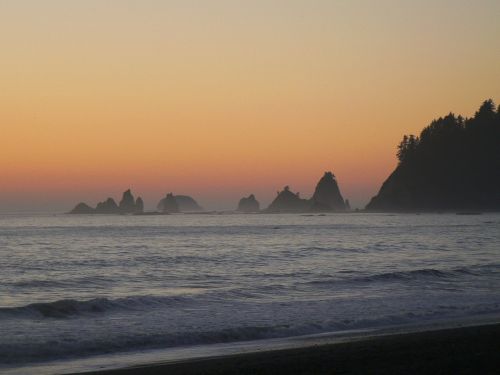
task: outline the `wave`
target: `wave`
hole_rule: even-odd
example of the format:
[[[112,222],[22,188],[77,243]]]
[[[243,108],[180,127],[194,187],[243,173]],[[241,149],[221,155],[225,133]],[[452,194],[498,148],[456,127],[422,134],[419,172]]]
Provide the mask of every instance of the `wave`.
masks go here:
[[[60,319],[76,317],[83,315],[89,315],[102,314],[110,312],[141,312],[150,311],[156,308],[172,307],[173,306],[180,307],[189,303],[200,304],[204,301],[208,302],[246,300],[255,299],[259,295],[254,291],[246,290],[235,288],[227,288],[222,289],[204,290],[181,295],[167,296],[142,295],[111,299],[103,297],[86,300],[64,299],[49,302],[31,303],[23,306],[9,307],[0,307],[0,320],[3,318],[25,318],[29,319],[36,318],[53,318]]]
[[[402,271],[382,273],[365,277],[358,278],[359,281],[399,280],[411,280],[425,278],[437,279],[452,278],[462,275],[474,275],[473,272],[466,269],[445,270],[441,270],[430,268],[421,269],[406,271]]]
[[[4,307],[0,308],[0,317],[5,316],[10,318],[15,317],[23,318],[24,317],[67,318],[79,315],[103,313],[109,311],[141,311],[158,307],[180,303],[189,299],[188,297],[180,296],[154,297],[156,296],[136,296],[116,299],[98,298],[87,300],[61,299],[53,302],[39,303],[34,303],[23,306],[15,307]]]
[[[45,361],[53,359],[69,359],[73,357],[79,357],[131,351],[209,344],[226,343],[271,338],[287,337],[303,330],[297,331],[288,326],[244,326],[212,330],[177,332],[138,333],[122,332],[115,332],[111,335],[102,335],[86,339],[71,341],[66,340],[62,337],[48,341],[42,340],[35,342],[28,341],[12,343],[0,343],[0,351],[3,355],[0,359],[0,364],[13,364]]]
[[[370,275],[341,278],[334,276],[309,282],[311,284],[332,284],[349,282],[350,283],[362,283],[379,282],[404,281],[429,280],[454,279],[466,276],[480,276],[493,273],[497,273],[500,268],[500,264],[486,264],[484,265],[476,265],[468,267],[464,267],[451,269],[443,269],[425,268],[413,270],[388,272],[379,273]]]
[[[207,302],[244,300],[248,301],[258,299],[262,292],[283,288],[282,284],[275,285],[268,283],[265,289],[255,288],[248,289],[232,288],[205,290],[188,294],[169,296],[142,295],[111,299],[103,297],[86,300],[64,299],[49,302],[31,303],[23,306],[9,307],[0,307],[0,318],[68,318],[91,314],[101,314],[109,312],[132,311],[149,311],[156,308],[168,307],[184,304],[191,302],[197,304],[202,303],[201,298]],[[493,263],[450,269],[443,269],[425,268],[413,270],[376,273],[375,274],[361,275],[357,272],[348,270],[340,271],[334,275],[320,275],[317,279],[298,282],[303,285],[313,285],[321,287],[328,287],[347,284],[351,285],[371,283],[411,282],[426,281],[455,280],[467,277],[496,276],[500,277],[500,264]],[[268,273],[264,276],[269,279],[280,277],[289,278],[291,274]],[[310,277],[311,273],[295,273],[294,276]]]
[[[13,364],[45,361],[56,358],[60,359],[112,353],[185,346],[239,342],[253,340],[293,337],[330,332],[373,329],[384,327],[402,326],[408,324],[435,322],[448,317],[461,316],[456,314],[457,306],[438,306],[437,310],[422,312],[404,312],[400,314],[383,316],[366,319],[326,319],[320,322],[313,322],[301,324],[253,325],[229,327],[212,330],[208,329],[170,332],[159,330],[153,333],[120,331],[116,331],[109,335],[95,335],[79,340],[69,340],[63,335],[56,338],[52,337],[12,342],[0,342],[0,353],[5,354],[0,360],[0,364]],[[462,308],[470,318],[484,314],[498,314],[500,310],[500,303],[492,303]]]

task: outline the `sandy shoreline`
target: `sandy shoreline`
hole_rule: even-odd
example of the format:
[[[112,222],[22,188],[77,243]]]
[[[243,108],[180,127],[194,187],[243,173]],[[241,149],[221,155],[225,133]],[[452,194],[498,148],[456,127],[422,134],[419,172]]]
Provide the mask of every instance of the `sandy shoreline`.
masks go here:
[[[500,324],[496,324],[413,333],[393,334],[348,342],[319,345],[308,347],[232,355],[221,357],[199,359],[181,362],[162,363],[118,369],[92,372],[86,374],[120,375],[147,374],[319,374],[404,374],[497,374],[500,367]]]

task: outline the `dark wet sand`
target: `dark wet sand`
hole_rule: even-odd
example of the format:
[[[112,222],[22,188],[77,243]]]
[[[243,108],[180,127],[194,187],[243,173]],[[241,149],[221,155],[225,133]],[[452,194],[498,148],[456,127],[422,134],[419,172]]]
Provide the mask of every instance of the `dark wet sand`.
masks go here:
[[[500,374],[500,324],[442,330],[377,337],[352,342],[320,345],[311,347],[244,354],[174,363],[163,363],[123,369],[95,372],[91,374],[121,375],[150,374],[322,374]]]

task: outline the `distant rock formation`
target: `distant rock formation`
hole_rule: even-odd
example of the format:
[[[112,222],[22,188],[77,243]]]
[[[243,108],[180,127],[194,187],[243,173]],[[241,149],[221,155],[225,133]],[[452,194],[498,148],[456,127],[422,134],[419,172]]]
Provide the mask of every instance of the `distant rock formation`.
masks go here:
[[[95,210],[95,213],[100,214],[115,214],[120,213],[120,211],[119,207],[116,203],[113,198],[108,198],[106,201],[98,203]]]
[[[179,206],[173,194],[172,193],[168,193],[165,198],[162,199],[158,205],[158,210],[164,213],[179,213],[180,211]]]
[[[192,197],[184,195],[174,195],[170,193],[158,203],[157,208],[160,212],[202,212],[203,209]],[[165,209],[166,204],[170,205],[169,208]],[[175,210],[175,207],[177,207],[177,211],[170,211],[173,209]],[[171,201],[167,202],[167,197]]]
[[[340,191],[334,175],[332,172],[325,172],[324,176],[320,180],[317,185],[313,196],[311,200],[310,211],[346,211],[346,205]]]
[[[135,205],[135,209],[134,213],[143,213],[144,211],[144,203],[141,197],[138,197],[136,200]]]
[[[283,190],[278,192],[277,196],[267,209],[266,211],[271,213],[302,212],[309,210],[310,203],[308,200],[300,198],[299,193],[294,193],[290,190],[289,186],[285,186]]]
[[[123,193],[122,198],[119,204],[119,208],[121,213],[134,213],[136,210],[135,201],[130,189],[128,189]]]
[[[242,212],[250,213],[251,212],[259,212],[260,208],[260,205],[253,194],[252,194],[248,196],[248,197],[240,199],[238,206],[237,211]]]
[[[144,210],[144,204],[143,199],[139,197],[135,201],[130,189],[123,193],[122,199],[119,205],[117,205],[113,198],[108,198],[106,201],[98,203],[95,209],[84,203],[80,203],[68,213],[75,214],[129,214],[142,213]]]
[[[178,205],[181,212],[199,212],[204,211],[203,207],[200,206],[192,197],[184,195],[175,195],[175,201],[176,199]]]
[[[339,187],[333,172],[326,172],[316,186],[314,194],[311,199],[301,199],[298,193],[293,193],[287,185],[282,191],[278,192],[277,196],[265,211],[270,213],[285,212],[326,212],[345,211],[348,206],[341,195]]]
[[[120,201],[119,206],[120,213],[126,214],[141,213],[144,211],[144,204],[142,198],[138,197],[136,201],[134,197],[129,188],[128,190],[124,192],[122,196],[122,200]]]
[[[345,208],[347,211],[351,211],[351,208],[350,203],[348,199],[346,199],[345,202]]]
[[[73,214],[90,214],[94,213],[94,209],[85,203],[82,202],[78,204],[68,213]]]
[[[399,164],[382,185],[378,194],[369,203],[365,209],[373,211],[418,211],[441,210],[500,210],[500,108],[496,108],[492,100],[486,100],[472,118],[466,119],[451,113],[443,118],[436,119],[417,136],[404,136],[398,147]]]

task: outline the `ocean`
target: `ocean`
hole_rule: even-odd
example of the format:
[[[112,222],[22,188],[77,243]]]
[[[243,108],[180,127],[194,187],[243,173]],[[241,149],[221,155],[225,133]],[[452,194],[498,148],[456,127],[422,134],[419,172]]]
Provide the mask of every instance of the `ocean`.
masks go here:
[[[37,374],[124,366],[132,357],[136,364],[154,357],[174,359],[218,350],[227,353],[303,336],[365,332],[394,327],[421,327],[453,321],[468,323],[487,318],[498,321],[500,314],[500,214],[463,215],[449,214],[353,214],[186,214],[159,216],[12,215],[0,215],[0,372]]]

